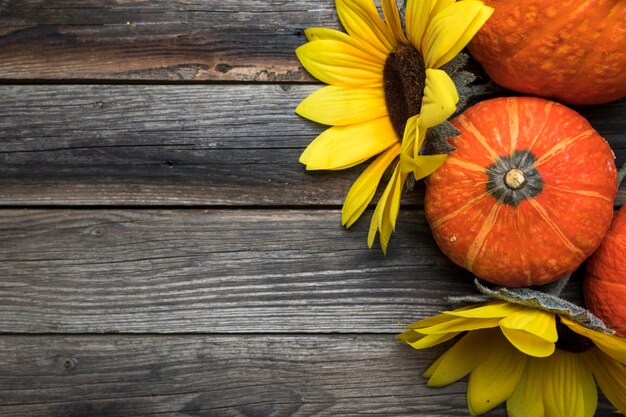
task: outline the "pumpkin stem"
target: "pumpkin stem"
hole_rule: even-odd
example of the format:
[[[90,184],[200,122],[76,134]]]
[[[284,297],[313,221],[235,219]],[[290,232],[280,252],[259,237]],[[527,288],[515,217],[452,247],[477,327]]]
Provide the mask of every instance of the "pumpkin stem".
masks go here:
[[[513,190],[518,190],[524,187],[527,181],[523,171],[517,168],[513,168],[506,173],[504,178],[506,186]]]

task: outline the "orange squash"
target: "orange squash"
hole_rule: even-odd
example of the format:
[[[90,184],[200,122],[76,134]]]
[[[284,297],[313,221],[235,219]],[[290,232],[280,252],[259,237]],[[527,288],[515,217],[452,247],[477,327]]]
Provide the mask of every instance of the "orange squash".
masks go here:
[[[522,93],[552,98],[571,104],[596,104],[612,101],[626,96],[626,0],[484,0],[484,3],[494,8],[494,13],[469,44],[469,51],[482,65],[492,80],[505,87]]]
[[[587,264],[584,286],[585,298],[587,308],[600,318],[621,337],[626,337],[626,206],[621,208],[615,218],[611,227],[599,248],[590,258]]]
[[[613,153],[608,144],[582,116],[567,107],[544,99],[527,97],[489,99],[477,104],[451,122],[461,133],[450,142],[456,149],[439,169],[428,178],[425,200],[425,213],[436,241],[442,251],[456,263],[471,271],[477,276],[495,284],[514,287],[544,284],[555,280],[574,270],[597,248],[609,227],[613,216],[613,201],[616,194],[617,176]]]

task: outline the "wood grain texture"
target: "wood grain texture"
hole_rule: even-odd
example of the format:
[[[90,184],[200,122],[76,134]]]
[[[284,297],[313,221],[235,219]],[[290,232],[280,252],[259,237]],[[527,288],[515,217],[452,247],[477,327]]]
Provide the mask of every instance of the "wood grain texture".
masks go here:
[[[325,128],[295,115],[294,109],[301,100],[319,87],[292,85],[187,85],[175,86],[119,85],[92,85],[8,86],[0,86],[0,174],[0,205],[196,205],[309,206],[341,204],[351,184],[363,167],[337,172],[306,172],[298,160],[301,151]],[[619,164],[626,161],[626,99],[602,106],[578,108],[613,146]],[[489,86],[477,86],[464,92],[477,100],[493,93]],[[405,203],[420,204],[422,197],[421,187],[407,197]],[[623,190],[618,201],[626,201]]]
[[[313,333],[366,332],[396,333],[405,325],[454,306],[446,297],[476,294],[471,274],[453,265],[436,247],[425,223],[423,212],[407,210],[402,213],[386,257],[377,249],[367,250],[366,237],[370,213],[351,230],[345,231],[339,224],[340,213],[335,210],[280,211],[270,210],[115,210],[1,210],[0,215],[0,234],[3,238],[0,258],[0,332],[21,333],[51,332],[56,333],[128,332],[175,333],[309,332]],[[575,297],[581,287],[572,284],[571,296]]]
[[[369,335],[201,336],[92,336],[48,337],[44,347],[39,337],[0,336],[0,414],[4,417],[51,417],[119,417],[164,415],[182,417],[252,417],[361,416],[365,415],[398,417],[431,416],[469,416],[466,405],[466,379],[443,388],[428,388],[420,375],[449,344],[419,351],[399,343],[390,335]],[[596,417],[615,415],[612,406],[601,396]],[[486,414],[491,417],[505,417],[504,405]]]
[[[4,417],[62,416],[67,417],[191,416],[270,416],[285,417],[366,415],[379,416],[466,416],[465,381],[440,389],[427,388],[420,375],[442,349],[416,351],[395,341],[392,335],[313,336],[309,335],[269,336],[191,336],[163,337],[110,335],[99,337],[48,337],[43,347],[41,338],[0,336],[0,414]],[[504,416],[502,409],[491,416]]]
[[[0,79],[73,79],[165,80],[312,81],[311,77],[300,66],[294,52],[297,47],[306,42],[303,30],[310,26],[340,28],[333,0],[303,0],[230,0],[226,2],[219,0],[129,1],[99,0],[1,0],[0,5]]]
[[[387,256],[365,247],[370,209],[351,231],[341,228],[339,206],[361,167],[342,172],[306,172],[297,160],[304,147],[325,128],[294,115],[296,104],[320,86],[299,64],[294,51],[306,41],[303,30],[308,27],[340,28],[333,0],[171,0],[0,0],[0,301],[0,415],[4,417],[129,417],[162,415],[179,417],[466,416],[465,381],[440,389],[428,389],[420,375],[446,346],[419,352],[396,342],[393,336],[403,325],[457,305],[446,297],[475,295],[471,275],[446,259],[437,248],[420,211],[422,187],[407,196]],[[619,164],[626,161],[626,99],[612,104],[579,109],[612,144]],[[474,101],[502,93],[487,83],[463,92]],[[580,302],[582,277],[577,273],[564,296]],[[613,416],[612,407],[601,398],[597,416]],[[622,188],[617,203],[626,202],[626,187]],[[502,406],[488,416],[506,416]]]

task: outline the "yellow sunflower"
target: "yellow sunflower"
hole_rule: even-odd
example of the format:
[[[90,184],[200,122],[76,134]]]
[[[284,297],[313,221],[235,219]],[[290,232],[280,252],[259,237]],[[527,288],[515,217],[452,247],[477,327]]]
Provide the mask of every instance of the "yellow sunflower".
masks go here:
[[[431,347],[466,332],[459,341],[435,361],[425,373],[429,386],[436,387],[450,384],[469,374],[467,394],[468,407],[473,416],[484,413],[506,401],[508,416],[517,417],[580,417],[593,416],[597,405],[597,383],[608,400],[622,413],[626,412],[626,339],[590,329],[572,320],[545,311],[503,301],[492,301],[475,305],[443,313],[408,326],[410,330],[400,335],[400,339],[417,349]]]
[[[372,0],[335,0],[338,16],[347,33],[325,28],[314,28],[305,30],[309,42],[295,50],[300,62],[313,76],[329,85],[311,94],[297,107],[296,112],[307,119],[332,126],[310,143],[299,159],[310,170],[334,170],[352,167],[380,154],[357,179],[347,194],[342,211],[342,224],[349,227],[359,218],[372,199],[384,173],[391,165],[395,164],[391,178],[375,210],[368,236],[368,246],[372,246],[376,233],[380,232],[381,247],[385,251],[397,217],[402,189],[410,172],[418,180],[432,173],[444,162],[446,155],[419,155],[427,129],[443,122],[454,113],[459,99],[455,85],[449,75],[440,68],[460,52],[494,11],[478,0],[408,0],[406,5],[405,34],[395,0],[382,0],[383,20]]]

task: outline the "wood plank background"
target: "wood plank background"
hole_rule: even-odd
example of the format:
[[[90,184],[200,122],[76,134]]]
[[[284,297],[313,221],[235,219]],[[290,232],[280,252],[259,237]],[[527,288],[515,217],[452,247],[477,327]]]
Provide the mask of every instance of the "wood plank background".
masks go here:
[[[88,0],[0,0],[0,383],[0,416],[347,416],[465,416],[465,381],[442,389],[428,389],[419,375],[445,347],[419,352],[397,343],[393,336],[406,324],[451,306],[446,297],[474,294],[470,274],[451,264],[435,246],[421,211],[423,187],[408,194],[387,256],[366,247],[367,219],[344,231],[340,225],[340,206],[347,190],[362,168],[339,172],[307,173],[297,161],[300,152],[324,128],[294,115],[297,103],[320,86],[299,66],[293,50],[304,42],[303,29],[314,26],[339,28],[333,1],[180,0],[172,1]],[[607,105],[577,108],[611,143],[619,165],[626,162],[626,99]],[[481,75],[479,82],[464,92],[475,101],[503,93]],[[565,296],[580,301],[580,273]],[[613,416],[611,405],[602,398],[596,415]],[[616,204],[626,201],[626,188],[622,187]],[[505,416],[503,406],[488,415]]]

